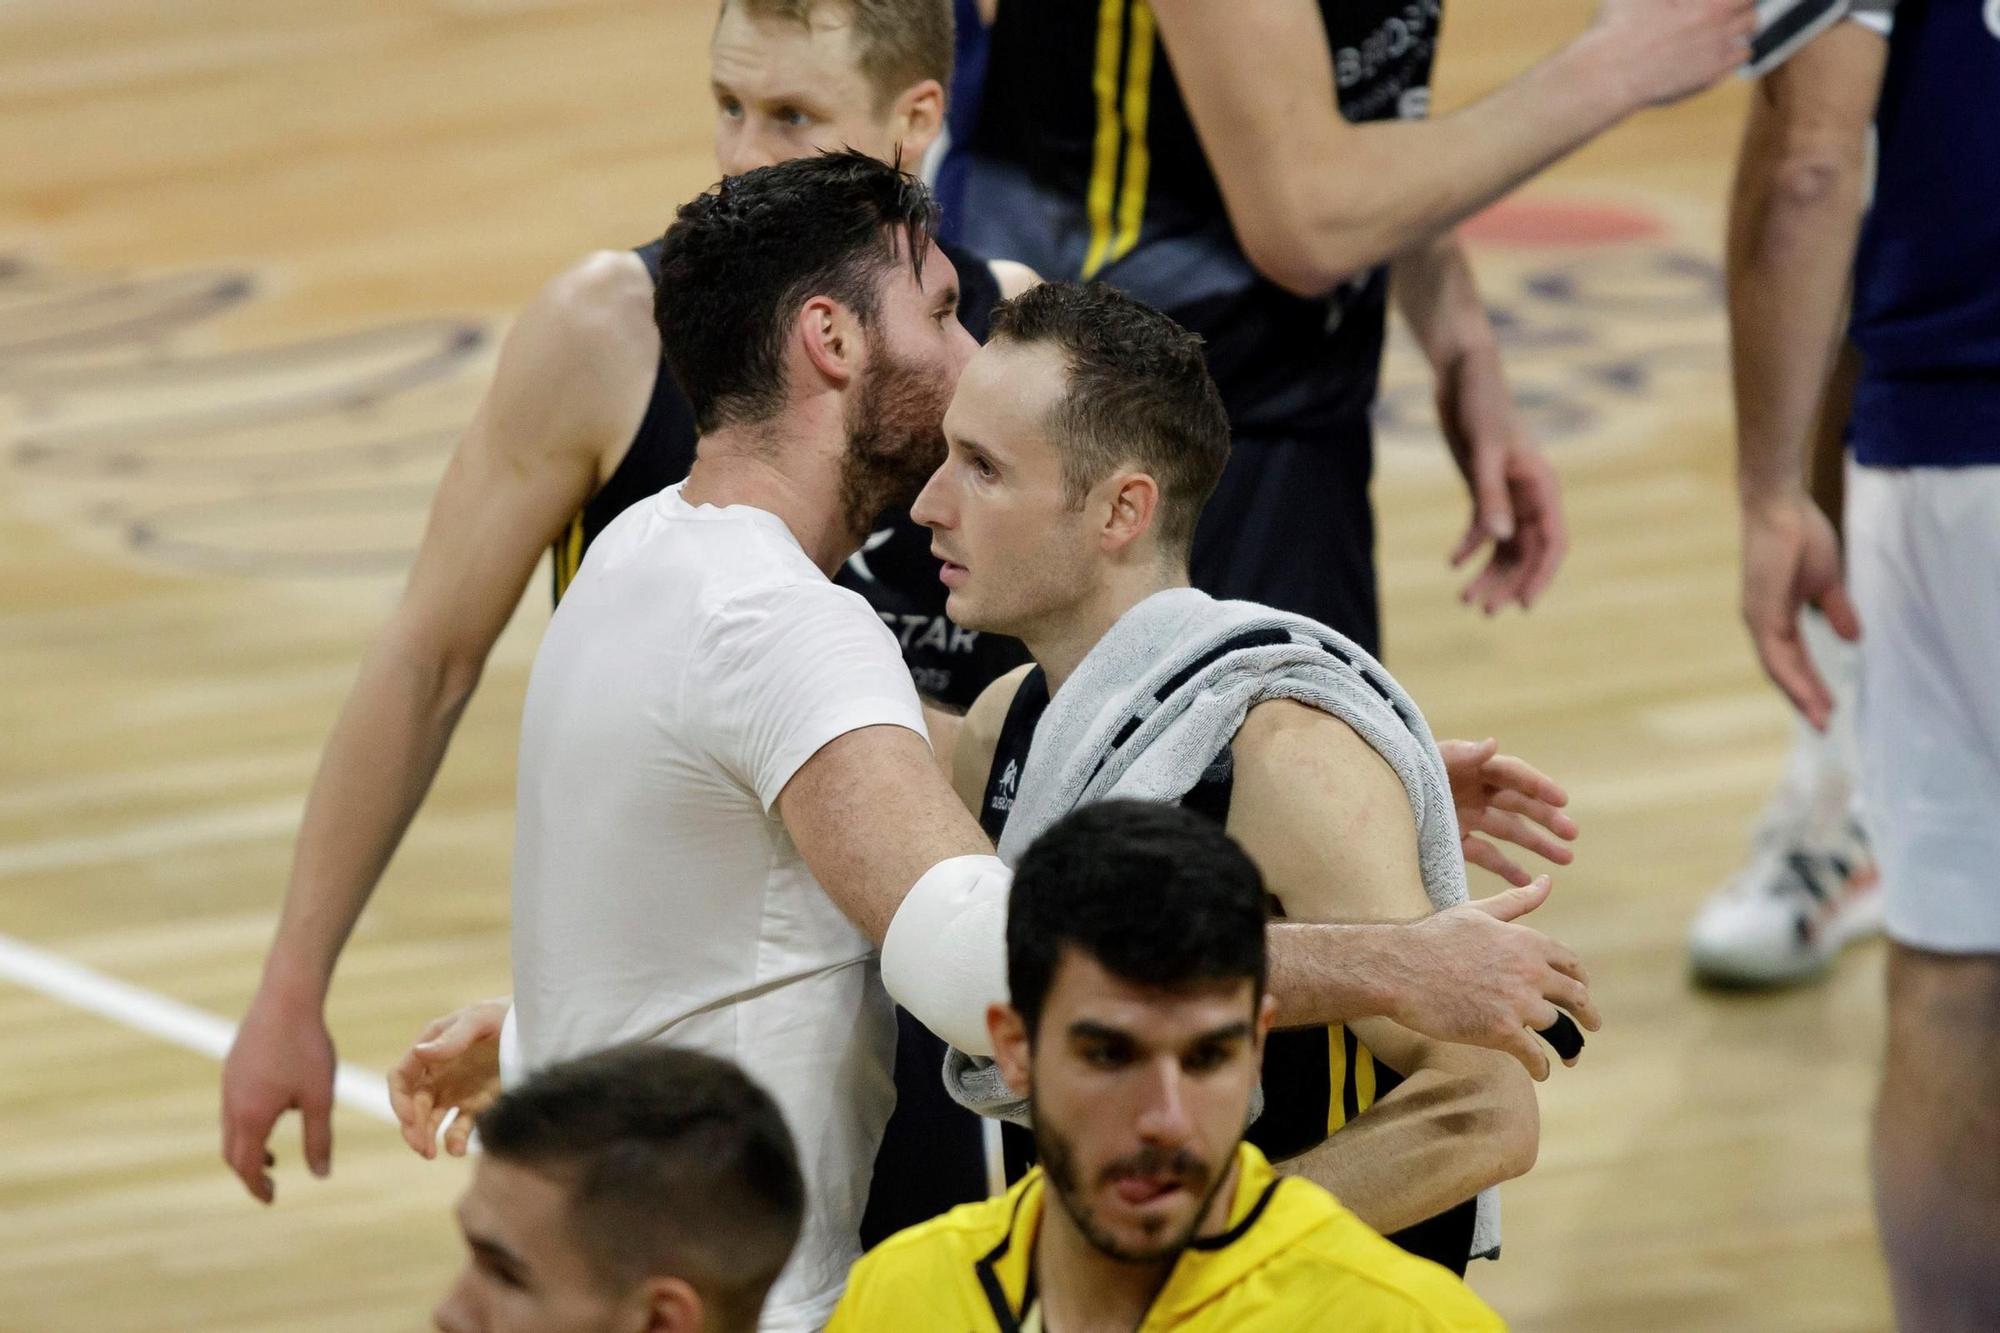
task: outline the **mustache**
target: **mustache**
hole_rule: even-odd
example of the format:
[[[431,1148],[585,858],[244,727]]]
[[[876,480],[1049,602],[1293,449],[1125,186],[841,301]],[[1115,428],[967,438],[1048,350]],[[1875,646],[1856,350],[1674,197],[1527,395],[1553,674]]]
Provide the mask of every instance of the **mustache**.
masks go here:
[[[1210,1175],[1209,1164],[1186,1148],[1172,1150],[1149,1145],[1136,1154],[1108,1165],[1099,1174],[1099,1185],[1111,1185],[1126,1177],[1173,1178],[1198,1193]]]

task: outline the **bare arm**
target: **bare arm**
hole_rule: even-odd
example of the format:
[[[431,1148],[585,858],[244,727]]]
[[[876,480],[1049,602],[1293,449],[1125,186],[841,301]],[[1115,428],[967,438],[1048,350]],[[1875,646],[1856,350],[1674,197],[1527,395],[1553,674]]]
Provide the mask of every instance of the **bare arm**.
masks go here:
[[[1380,756],[1343,721],[1300,704],[1280,700],[1254,708],[1234,743],[1236,774],[1229,830],[1253,857],[1292,920],[1408,919],[1430,910],[1421,879],[1415,826],[1403,784]],[[1427,1040],[1384,1018],[1350,1021],[1355,1036],[1406,1079],[1323,1143],[1285,1166],[1323,1185],[1378,1230],[1395,1230],[1436,1215],[1532,1165],[1538,1138],[1538,1111],[1530,1078],[1507,1055]]]
[[[259,1198],[271,1195],[262,1160],[272,1122],[290,1105],[305,1112],[308,1162],[322,1174],[329,1164],[332,1055],[321,1012],[336,961],[356,921],[436,774],[454,727],[542,552],[597,485],[600,458],[629,438],[644,408],[659,353],[651,324],[651,282],[636,256],[596,256],[555,280],[517,322],[502,349],[495,379],[444,474],[402,599],[372,646],[329,739],[306,806],[281,917],[260,985],[224,1073],[225,1157]]]
[[[1854,247],[1863,208],[1866,139],[1886,60],[1886,42],[1852,21],[1823,32],[1755,88],[1731,199],[1727,262],[1743,540],[1743,614],[1766,671],[1810,720],[1824,726],[1833,699],[1811,664],[1797,629],[1797,613],[1808,600],[1822,607],[1836,631],[1854,639],[1860,630],[1841,581],[1837,538],[1804,489],[1805,457],[1838,347]]]
[[[1497,338],[1464,252],[1454,233],[1446,233],[1405,251],[1392,262],[1392,292],[1402,315],[1432,366],[1436,405],[1443,436],[1472,495],[1473,511],[1467,528],[1449,557],[1454,566],[1461,565],[1490,543],[1491,555],[1483,570],[1462,590],[1461,599],[1491,614],[1512,602],[1528,609],[1553,580],[1567,551],[1568,538],[1556,473],[1529,436],[1517,410],[1503,371]]]
[[[1210,0],[1153,0],[1159,31],[1244,253],[1269,279],[1302,296],[1320,296],[1346,277],[1445,230],[1631,113],[1705,88],[1745,58],[1752,0],[1606,0],[1593,27],[1565,48],[1474,105],[1434,120],[1348,123],[1338,110],[1332,54],[1313,0],[1262,0],[1255,4],[1217,4]]]

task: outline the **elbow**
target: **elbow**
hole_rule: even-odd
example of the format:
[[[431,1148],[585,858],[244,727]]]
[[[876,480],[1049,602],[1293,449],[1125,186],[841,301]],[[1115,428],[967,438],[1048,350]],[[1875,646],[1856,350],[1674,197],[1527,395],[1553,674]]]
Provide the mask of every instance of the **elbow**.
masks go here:
[[[1300,194],[1302,182],[1295,178],[1282,182],[1272,182],[1263,190],[1261,207],[1231,212],[1239,245],[1252,268],[1262,277],[1295,296],[1308,300],[1323,297],[1343,282],[1388,257],[1388,251],[1378,253],[1369,245],[1363,220]]]
[[[1540,1126],[1539,1105],[1532,1080],[1509,1059],[1507,1070],[1486,1089],[1484,1116],[1487,1135],[1492,1143],[1495,1183],[1520,1177],[1532,1169],[1538,1159]]]
[[[1770,185],[1773,204],[1789,212],[1806,213],[1836,208],[1859,211],[1861,162],[1855,151],[1829,145],[1806,143],[1788,150],[1773,167]]]
[[[1304,226],[1271,235],[1244,235],[1239,238],[1246,258],[1259,275],[1297,298],[1312,300],[1322,298],[1351,277],[1367,268],[1370,261],[1352,247],[1336,243],[1316,247]]]
[[[1462,1074],[1454,1079],[1448,1097],[1453,1107],[1445,1119],[1465,1163],[1472,1178],[1465,1183],[1477,1191],[1525,1175],[1536,1164],[1539,1148],[1539,1108],[1531,1080],[1509,1059],[1508,1068]]]

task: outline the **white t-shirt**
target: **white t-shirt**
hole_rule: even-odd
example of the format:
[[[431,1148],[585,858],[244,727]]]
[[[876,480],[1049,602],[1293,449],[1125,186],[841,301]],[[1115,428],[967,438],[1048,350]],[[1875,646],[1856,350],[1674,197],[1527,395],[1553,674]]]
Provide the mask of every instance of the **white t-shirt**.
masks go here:
[[[814,881],[773,808],[782,788],[815,751],[847,731],[882,723],[924,732],[920,703],[892,635],[862,597],[831,584],[776,515],[750,506],[689,506],[675,487],[628,509],[599,535],[557,609],[533,667],[523,718],[513,885],[514,1039],[524,1071],[629,1040],[654,1040],[733,1059],[774,1096],[797,1143],[809,1208],[801,1243],[767,1304],[764,1330],[815,1329],[830,1315],[854,1259],[872,1164],[893,1100],[894,1017],[871,946]]]

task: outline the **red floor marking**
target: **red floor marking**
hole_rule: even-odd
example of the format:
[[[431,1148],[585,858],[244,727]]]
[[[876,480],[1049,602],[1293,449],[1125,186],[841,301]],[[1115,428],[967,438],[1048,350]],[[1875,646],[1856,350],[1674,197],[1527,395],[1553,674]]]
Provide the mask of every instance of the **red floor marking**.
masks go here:
[[[1459,230],[1467,241],[1488,245],[1535,246],[1616,243],[1660,238],[1665,232],[1664,224],[1650,212],[1631,206],[1573,201],[1520,199],[1503,201],[1468,219]]]

